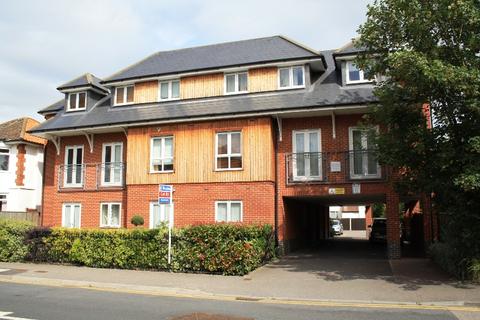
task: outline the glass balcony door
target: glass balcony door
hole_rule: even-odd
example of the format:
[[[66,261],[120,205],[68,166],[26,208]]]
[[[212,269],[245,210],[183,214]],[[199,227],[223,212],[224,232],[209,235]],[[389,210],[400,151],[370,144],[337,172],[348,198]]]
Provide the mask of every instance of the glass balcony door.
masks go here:
[[[311,130],[293,131],[293,153],[292,158],[293,180],[322,180],[322,174],[321,147],[320,139],[321,139],[320,129]]]
[[[380,177],[380,168],[376,154],[376,147],[373,139],[375,133],[373,130],[354,128],[350,128],[349,136],[350,144],[350,174],[351,178],[376,178]]]
[[[103,160],[101,170],[101,179],[102,185],[110,185],[114,186],[122,184],[123,171],[122,154],[122,150],[123,146],[122,143],[109,143],[103,145]]]
[[[67,146],[65,150],[64,180],[64,185],[67,187],[83,187],[83,146]]]

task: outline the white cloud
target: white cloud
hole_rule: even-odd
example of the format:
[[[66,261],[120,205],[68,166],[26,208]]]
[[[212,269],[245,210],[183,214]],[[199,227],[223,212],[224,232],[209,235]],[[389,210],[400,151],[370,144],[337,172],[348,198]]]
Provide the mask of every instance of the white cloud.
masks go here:
[[[54,88],[86,72],[91,72],[101,77],[107,76],[156,51],[227,41],[280,34],[286,35],[315,49],[328,49],[340,46],[354,36],[358,25],[364,20],[366,3],[371,0],[330,0],[262,1],[258,0],[226,1],[222,0],[162,1],[147,0],[131,1],[127,0],[41,1],[3,1],[0,13],[0,73],[0,122],[19,116],[27,115],[34,116],[38,109],[51,103],[61,96]]]

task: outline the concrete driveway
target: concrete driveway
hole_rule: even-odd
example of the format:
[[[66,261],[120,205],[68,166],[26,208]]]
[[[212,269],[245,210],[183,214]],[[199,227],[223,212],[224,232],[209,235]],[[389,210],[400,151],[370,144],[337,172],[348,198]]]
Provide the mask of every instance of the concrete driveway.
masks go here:
[[[385,245],[380,244],[372,245],[367,240],[339,237],[322,245],[314,250],[307,250],[295,252],[261,268],[251,274],[252,280],[258,284],[263,283],[271,290],[287,292],[289,296],[314,297],[319,299],[385,301],[480,301],[480,287],[473,285],[460,283],[450,277],[427,259],[412,258],[389,261],[386,257]]]

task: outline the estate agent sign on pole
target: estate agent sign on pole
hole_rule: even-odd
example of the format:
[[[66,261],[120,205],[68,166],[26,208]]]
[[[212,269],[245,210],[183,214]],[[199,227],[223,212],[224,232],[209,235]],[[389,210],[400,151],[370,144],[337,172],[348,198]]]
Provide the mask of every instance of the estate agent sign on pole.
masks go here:
[[[170,205],[169,215],[168,220],[168,264],[172,263],[171,262],[171,237],[173,225],[173,210],[172,206],[173,186],[171,185],[164,185],[160,184],[159,186],[159,190],[158,201],[159,205]]]

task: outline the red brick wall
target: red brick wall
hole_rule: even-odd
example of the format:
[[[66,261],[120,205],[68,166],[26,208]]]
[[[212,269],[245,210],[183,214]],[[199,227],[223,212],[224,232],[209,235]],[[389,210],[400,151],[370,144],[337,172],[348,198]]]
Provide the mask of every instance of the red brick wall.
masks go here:
[[[122,215],[121,224],[125,226],[125,215],[127,204],[126,190],[108,190],[86,191],[58,191],[58,177],[59,165],[64,164],[65,154],[65,147],[69,145],[84,145],[84,163],[89,163],[93,164],[102,162],[102,155],[103,143],[119,142],[123,142],[123,160],[126,160],[126,139],[124,133],[108,133],[110,134],[95,135],[93,152],[91,154],[89,145],[85,136],[62,137],[60,154],[58,156],[55,146],[50,141],[47,145],[45,154],[44,188],[42,225],[47,226],[60,226],[62,219],[62,203],[77,202],[82,204],[81,221],[81,227],[99,227],[100,219],[100,202],[118,202],[122,203]],[[88,169],[88,175],[91,175],[95,171]],[[89,186],[94,185],[90,179]]]
[[[24,144],[18,144],[17,147],[17,161],[16,168],[17,166],[16,174],[16,178],[15,182],[17,186],[24,186],[24,182],[25,174],[24,176],[25,169],[25,165],[26,157],[25,159],[26,153],[26,145]]]
[[[174,207],[174,223],[176,227],[189,225],[215,222],[215,201],[224,200],[236,200],[243,201],[243,222],[248,224],[253,223],[268,223],[273,225],[274,221],[274,184],[271,182],[244,182],[240,183],[212,183],[190,184],[174,184],[175,191],[173,195]],[[145,226],[149,226],[149,210],[150,202],[158,200],[158,185],[130,185],[127,187],[128,219],[128,227],[131,227],[130,220],[132,216],[137,215],[143,216],[145,220]]]

